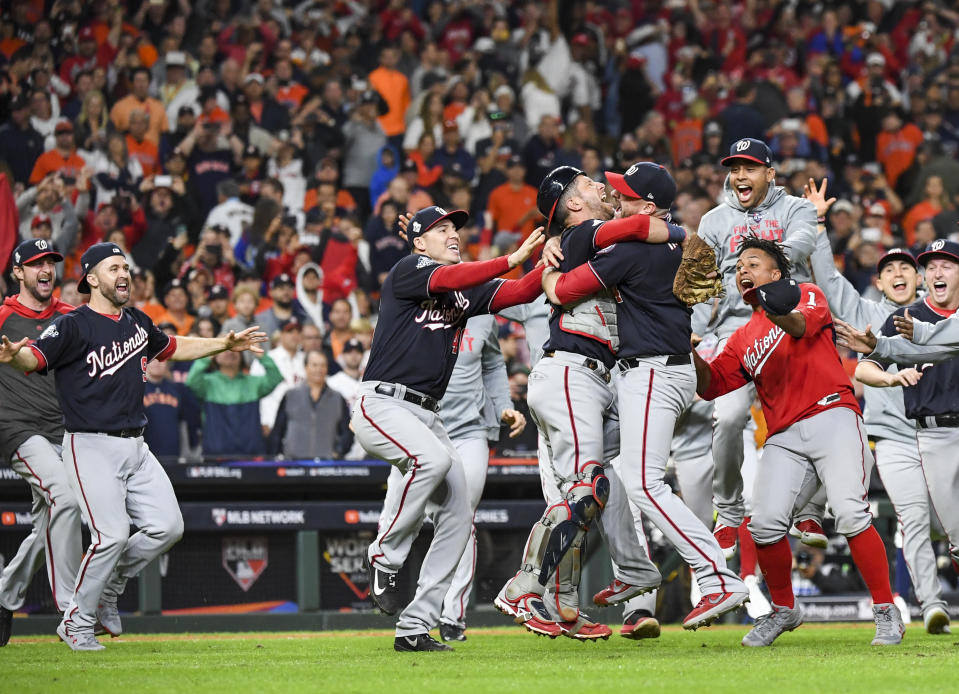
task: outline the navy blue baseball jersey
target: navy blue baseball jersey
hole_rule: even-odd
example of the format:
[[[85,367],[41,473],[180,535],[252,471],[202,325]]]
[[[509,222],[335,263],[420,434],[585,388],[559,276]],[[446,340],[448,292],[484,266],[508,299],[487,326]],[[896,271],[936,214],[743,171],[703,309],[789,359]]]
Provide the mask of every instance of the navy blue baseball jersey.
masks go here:
[[[199,441],[200,419],[200,412],[191,391],[184,384],[165,379],[157,383],[147,382],[144,387],[144,404],[147,420],[144,440],[152,452],[159,458],[174,458],[180,455],[180,423],[185,421],[191,447]]]
[[[907,417],[915,419],[944,414],[959,413],[959,357],[933,365],[929,364],[900,363],[899,367],[914,367],[922,372],[922,377],[916,386],[903,387],[903,398]],[[948,314],[941,313],[931,307],[926,299],[921,299],[908,307],[911,316],[918,320],[931,323],[936,323],[949,317]],[[889,316],[882,327],[881,334],[885,336],[897,336],[897,332],[892,317],[904,315],[905,307],[899,309]]]
[[[555,305],[549,320],[550,336],[543,348],[548,351],[554,350],[571,352],[596,359],[611,368],[615,362],[616,357],[607,343],[598,338],[563,329],[563,310]],[[587,262],[597,250],[595,243],[595,234],[603,222],[599,220],[588,220],[563,231],[561,239],[561,248],[564,258],[560,264],[560,271],[565,273]]]
[[[691,326],[690,322],[691,310],[676,298],[672,291],[673,281],[682,258],[682,247],[678,244],[651,244],[628,242],[601,249],[588,263],[604,287],[617,289],[620,299],[617,304],[617,322],[620,341],[618,356],[624,358],[644,356],[681,354],[690,352]]]
[[[136,308],[124,308],[118,316],[100,314],[84,305],[62,316],[45,329],[38,340],[31,344],[39,362],[37,373],[45,374],[53,368],[57,395],[64,417],[64,426],[68,432],[112,432],[146,426],[147,420],[144,407],[145,370],[149,359],[168,359],[176,349],[176,340],[159,330],[145,313]]]
[[[381,294],[380,316],[374,333],[368,365],[363,380],[398,383],[438,399],[443,397],[454,366],[463,327],[469,317],[490,312],[490,304],[504,280],[496,279],[467,290],[431,294],[428,289],[431,275],[442,265],[424,255],[415,254],[402,259],[392,269],[384,282]]]

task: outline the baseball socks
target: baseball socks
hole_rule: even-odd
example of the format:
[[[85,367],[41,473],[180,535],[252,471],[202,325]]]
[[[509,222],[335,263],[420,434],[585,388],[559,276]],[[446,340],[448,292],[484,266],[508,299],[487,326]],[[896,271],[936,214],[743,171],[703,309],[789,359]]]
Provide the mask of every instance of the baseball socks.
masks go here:
[[[768,545],[756,545],[758,560],[773,604],[783,607],[791,608],[795,606],[791,577],[793,557],[788,539],[784,536],[778,542]]]
[[[889,580],[889,571],[885,547],[874,526],[870,525],[864,532],[852,537],[847,537],[848,544],[854,561],[876,605],[893,603],[893,597]]]
[[[738,529],[738,533],[740,552],[740,577],[744,578],[751,575],[755,575],[758,561],[758,558],[756,545],[747,527],[751,519],[747,516]]]

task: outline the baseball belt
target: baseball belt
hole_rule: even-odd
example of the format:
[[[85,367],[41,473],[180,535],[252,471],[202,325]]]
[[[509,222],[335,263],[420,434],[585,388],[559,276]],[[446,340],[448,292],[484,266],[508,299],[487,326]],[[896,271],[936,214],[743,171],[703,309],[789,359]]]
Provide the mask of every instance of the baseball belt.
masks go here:
[[[638,367],[642,360],[652,358],[661,358],[665,356],[665,366],[689,366],[691,363],[691,353],[683,353],[685,354],[662,355],[652,355],[624,358],[619,359],[617,363],[622,371]]]
[[[141,437],[144,433],[146,427],[140,427],[138,428],[133,428],[111,431],[87,430],[76,430],[69,433],[77,433],[96,434],[124,438],[136,438]]]
[[[404,391],[394,384],[384,383],[380,383],[374,387],[375,393],[404,400],[432,412],[437,412],[439,408],[439,403],[437,399],[406,387]]]
[[[959,413],[948,413],[944,414],[917,418],[916,421],[919,428],[954,427],[959,427]]]
[[[609,370],[602,364],[595,359],[591,358],[584,358],[581,365],[595,372],[597,376],[604,380],[606,383],[610,383],[611,377]],[[543,356],[546,358],[551,358],[555,356],[555,351],[550,350],[548,351],[544,351]]]

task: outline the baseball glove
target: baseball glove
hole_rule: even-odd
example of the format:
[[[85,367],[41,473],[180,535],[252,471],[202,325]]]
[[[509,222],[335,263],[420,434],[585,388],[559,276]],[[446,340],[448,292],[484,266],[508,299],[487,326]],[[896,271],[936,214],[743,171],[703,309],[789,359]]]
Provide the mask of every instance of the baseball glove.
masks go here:
[[[690,234],[684,246],[682,259],[674,280],[673,293],[677,298],[688,306],[704,302],[724,293],[722,278],[716,263],[716,256],[714,250],[696,234]]]

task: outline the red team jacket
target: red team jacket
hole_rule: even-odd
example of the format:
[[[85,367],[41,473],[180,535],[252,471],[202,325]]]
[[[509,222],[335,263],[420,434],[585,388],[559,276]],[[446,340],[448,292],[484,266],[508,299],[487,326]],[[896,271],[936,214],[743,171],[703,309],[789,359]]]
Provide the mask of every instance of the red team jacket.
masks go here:
[[[835,407],[846,407],[862,415],[848,376],[844,370],[836,348],[833,323],[825,296],[815,284],[801,283],[802,298],[796,309],[806,318],[805,334],[800,338],[792,338],[770,320],[762,310],[755,311],[747,324],[739,328],[729,339],[724,349],[710,364],[711,382],[703,398],[709,401],[741,387],[751,380],[755,383],[770,436],[787,428],[796,422]]]

